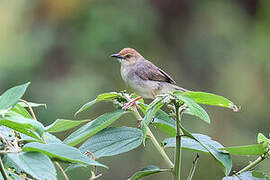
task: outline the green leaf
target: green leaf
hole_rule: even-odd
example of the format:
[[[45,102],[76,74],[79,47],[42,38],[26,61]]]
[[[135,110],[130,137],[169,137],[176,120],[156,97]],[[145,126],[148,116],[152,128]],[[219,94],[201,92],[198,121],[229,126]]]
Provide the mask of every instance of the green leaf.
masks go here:
[[[109,100],[113,100],[120,96],[120,93],[112,92],[108,93],[104,93],[97,96],[98,101]]]
[[[106,166],[96,161],[89,158],[85,155],[84,155],[76,148],[63,144],[55,143],[47,144],[43,144],[35,142],[34,142],[23,145],[25,146],[21,149],[26,152],[40,152],[44,154],[45,154],[51,158],[60,160],[65,161],[76,163],[81,163],[95,166],[99,166],[106,167]]]
[[[128,179],[129,180],[139,180],[143,178],[157,173],[164,172],[169,172],[172,170],[168,169],[161,169],[158,167],[151,165],[152,166],[148,166],[144,168],[137,172]]]
[[[264,179],[269,180],[270,178],[270,177],[262,172],[258,171],[252,171],[252,176],[258,178],[266,178]]]
[[[30,175],[36,179],[43,180],[56,180],[56,170],[53,164],[49,158],[45,155],[41,153],[37,152],[24,152],[20,153],[11,153],[7,154],[7,156],[6,163],[8,167],[12,167],[16,169],[17,172],[19,168],[22,172],[25,172]]]
[[[47,144],[56,143],[63,143],[62,141],[55,136],[47,132],[44,132],[42,137],[45,141]],[[31,142],[35,142],[44,143],[43,140],[38,140],[34,138],[28,136],[24,134],[20,134],[21,139],[22,141]]]
[[[259,144],[263,144],[266,148],[267,147],[270,145],[270,140],[263,135],[262,133],[259,133],[257,137],[257,141]]]
[[[108,93],[106,93],[98,95],[97,98],[89,102],[88,102],[81,107],[75,114],[74,116],[77,116],[77,114],[86,110],[92,106],[93,105],[101,101],[108,100],[113,100],[120,96],[120,93],[112,92]]]
[[[0,117],[0,124],[8,127],[13,129],[17,131],[25,134],[29,136],[40,140],[40,138],[42,135],[44,131],[44,126],[39,122],[35,120],[22,117],[23,116],[13,116],[11,117]]]
[[[23,117],[32,119],[32,117],[29,113],[25,108],[18,104],[16,104],[14,108],[12,108],[10,112],[12,117],[13,115],[16,116],[18,115],[23,116]]]
[[[67,130],[75,127],[83,123],[91,121],[89,120],[80,120],[82,121],[77,120],[77,121],[61,119],[57,119],[54,123],[46,127],[45,126],[45,131],[48,132],[59,132]]]
[[[29,105],[33,108],[33,107],[37,107],[44,106],[46,109],[47,107],[47,105],[45,104],[36,103],[32,102],[28,102]],[[28,105],[23,102],[20,102],[16,103],[23,107],[28,108]]]
[[[157,96],[147,107],[145,116],[142,122],[142,126],[143,140],[143,144],[145,144],[145,141],[147,132],[147,128],[150,122],[151,122],[155,115],[158,110],[164,105],[163,100],[165,98]]]
[[[200,141],[200,139],[195,136],[194,136],[181,125],[180,126],[180,127],[184,135],[193,139],[200,143],[204,148],[208,150],[208,151],[215,159],[216,160],[223,166],[225,175],[228,175],[230,173],[232,166],[232,161],[230,156],[229,153],[223,152],[217,149],[217,148],[210,144],[206,142],[202,141]]]
[[[156,113],[164,104],[162,101],[163,101],[163,98],[162,97],[158,97],[152,101],[147,107],[145,116],[143,121],[144,121],[146,125],[150,125],[149,124],[152,120]]]
[[[79,149],[83,152],[90,152],[94,154],[95,158],[98,158],[107,156],[111,156],[127,152],[140,146],[142,142],[142,131],[136,128],[124,127],[111,127],[103,130],[93,136],[86,141]]]
[[[230,147],[220,148],[220,150],[225,150],[229,152],[230,154],[245,155],[261,155],[267,152],[268,150],[269,149],[262,144],[256,144],[254,145],[240,146],[236,146]]]
[[[153,119],[152,124],[159,128],[160,129],[164,132],[173,137],[177,136],[176,135],[176,124],[175,120],[172,119],[168,114],[161,110],[158,110],[156,114],[155,113],[154,121]]]
[[[207,146],[211,146],[217,149],[222,148],[224,147],[219,143],[218,142],[213,140],[208,136],[201,134],[191,134],[197,139],[202,143],[200,143],[197,141],[188,137],[182,137],[181,140],[181,148],[189,150],[201,152],[208,153],[210,152],[203,146],[200,144],[203,143],[207,145]],[[176,147],[176,139],[174,138],[167,138],[161,143],[165,146],[163,147]]]
[[[179,91],[175,91],[174,94],[175,97],[179,99],[179,100],[184,102],[188,107],[188,109],[193,115],[198,117],[208,123],[210,123],[210,118],[206,111],[199,105],[188,95],[183,93],[184,92]]]
[[[9,89],[3,93],[0,99],[0,110],[3,110],[12,108],[19,100],[24,94],[28,86],[29,86],[30,82],[29,82],[22,85],[16,86]]]
[[[269,177],[260,172],[256,171],[247,171],[240,174],[241,175],[236,175],[225,177],[221,180],[269,180]]]
[[[160,109],[156,112],[156,113],[152,122],[152,124],[159,128],[160,129],[164,132],[173,137],[176,136],[176,123],[174,119],[173,119],[166,113]],[[147,105],[142,103],[140,103],[139,106],[140,106],[140,110],[145,114],[146,113]]]
[[[74,115],[74,116],[78,116],[76,115],[79,114],[79,113],[84,111],[91,107],[93,105],[97,103],[98,101],[99,103],[98,99],[95,99],[93,100],[89,102],[88,102],[81,107]]]
[[[184,94],[189,96],[196,102],[200,104],[204,104],[216,106],[224,107],[232,109],[235,111],[239,111],[239,108],[231,101],[224,97],[210,93],[201,92],[189,91],[188,92],[184,92]]]
[[[117,111],[109,113],[104,114],[100,116],[94,120],[88,123],[81,127],[70,135],[64,140],[64,143],[69,144],[67,145],[73,146],[85,140],[91,136],[97,133],[107,127],[122,116],[123,115],[127,113],[127,111],[121,110],[117,110]]]

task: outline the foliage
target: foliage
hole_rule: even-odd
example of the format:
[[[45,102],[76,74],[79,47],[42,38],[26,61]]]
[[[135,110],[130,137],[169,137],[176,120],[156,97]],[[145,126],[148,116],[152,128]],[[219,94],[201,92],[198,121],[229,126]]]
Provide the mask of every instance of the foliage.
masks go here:
[[[270,140],[261,133],[258,133],[257,144],[244,146],[225,147],[220,143],[206,135],[191,132],[183,127],[182,122],[182,114],[186,113],[197,117],[205,122],[210,123],[210,119],[208,113],[198,104],[203,104],[228,108],[238,112],[239,108],[229,100],[223,97],[208,93],[200,92],[186,92],[176,91],[171,93],[158,96],[148,105],[144,104],[142,100],[139,103],[139,109],[132,106],[125,110],[121,109],[127,102],[136,97],[125,92],[114,92],[98,95],[96,99],[87,103],[74,114],[82,112],[89,108],[97,102],[106,101],[112,102],[116,110],[112,112],[102,114],[93,120],[72,120],[58,119],[50,125],[45,127],[35,119],[36,117],[32,108],[42,106],[43,104],[31,103],[21,99],[29,83],[11,88],[3,93],[0,99],[1,114],[0,121],[0,137],[1,141],[0,145],[1,163],[1,173],[4,179],[10,178],[15,179],[23,178],[40,179],[58,179],[54,163],[62,169],[59,163],[65,163],[69,166],[66,171],[79,167],[87,168],[91,168],[92,178],[101,176],[95,174],[97,167],[108,167],[96,160],[102,157],[113,156],[133,150],[141,145],[145,145],[145,140],[149,138],[152,142],[168,166],[164,169],[151,165],[140,170],[129,177],[130,180],[137,180],[155,174],[165,172],[172,175],[175,180],[178,173],[176,167],[177,163],[181,164],[181,161],[172,162],[163,148],[174,148],[176,153],[183,149],[207,154],[220,164],[224,171],[224,180],[233,180],[237,178],[243,178],[252,180],[263,179],[268,179],[268,177],[262,173],[257,171],[250,171],[253,167],[257,165],[265,159],[269,157],[269,152]],[[231,172],[232,166],[231,154],[248,156],[253,155],[258,157],[255,161],[248,165],[238,172],[228,176]],[[114,122],[127,113],[133,114],[137,120],[140,120],[139,128],[129,127],[110,127]],[[168,137],[161,143],[158,142],[150,129],[153,126],[168,134]],[[62,141],[50,133],[70,130],[79,126],[81,126]],[[191,180],[196,168],[196,163],[194,162],[190,172],[189,178]],[[168,107],[170,111],[169,114],[160,109],[164,106]],[[68,179],[64,171],[62,170],[63,175]],[[79,144],[79,148],[73,147]],[[29,112],[25,109],[29,107]]]

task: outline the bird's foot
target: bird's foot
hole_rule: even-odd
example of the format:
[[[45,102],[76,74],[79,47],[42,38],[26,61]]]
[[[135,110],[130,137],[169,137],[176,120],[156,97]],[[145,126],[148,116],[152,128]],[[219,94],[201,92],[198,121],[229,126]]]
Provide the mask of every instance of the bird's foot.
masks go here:
[[[124,110],[125,110],[134,105],[135,105],[136,108],[139,109],[139,107],[137,103],[135,102],[137,101],[143,98],[144,97],[138,97],[126,103],[122,108]]]
[[[137,120],[139,124],[138,123],[138,128],[141,128],[142,127],[142,123],[143,119],[139,119]]]
[[[83,154],[86,155],[90,155],[91,157],[91,159],[95,160],[96,158],[93,153],[89,152],[91,151],[87,151]]]

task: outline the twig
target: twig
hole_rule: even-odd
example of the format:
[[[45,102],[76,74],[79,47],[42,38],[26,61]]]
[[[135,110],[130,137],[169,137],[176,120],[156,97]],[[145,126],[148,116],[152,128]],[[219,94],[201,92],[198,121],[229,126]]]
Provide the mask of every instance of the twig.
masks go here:
[[[93,180],[97,179],[102,176],[102,174],[96,175],[95,174],[92,170],[91,173],[92,175],[89,180]]]
[[[0,170],[2,175],[4,179],[5,180],[10,180],[10,179],[7,174],[4,167],[1,157],[0,158]]]
[[[24,103],[28,106],[30,112],[33,118],[33,119],[37,120],[37,119],[33,110],[30,104],[26,101],[22,99],[18,100]]]
[[[199,158],[199,155],[198,152],[192,164],[192,168],[191,169],[188,177],[187,180],[192,180],[194,174],[196,169]]]
[[[54,162],[58,168],[59,168],[63,175],[65,179],[65,180],[69,180],[68,176],[67,175],[61,166],[57,161],[54,161]]]
[[[236,175],[240,175],[242,173],[251,169],[257,165],[269,156],[269,152],[266,153],[260,156],[254,161],[242,169],[236,173],[234,174]]]
[[[17,151],[13,151],[7,150],[9,151],[0,151],[0,154],[4,154],[13,153],[17,153],[21,152],[21,150]]]
[[[6,143],[8,147],[13,149],[16,150],[16,148],[12,145],[14,144],[12,144],[7,140],[6,139],[0,132],[0,138],[2,138],[2,140]]]

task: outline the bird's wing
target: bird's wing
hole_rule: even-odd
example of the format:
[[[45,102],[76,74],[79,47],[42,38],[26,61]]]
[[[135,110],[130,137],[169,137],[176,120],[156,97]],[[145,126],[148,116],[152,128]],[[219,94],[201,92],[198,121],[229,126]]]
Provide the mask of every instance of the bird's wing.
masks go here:
[[[145,60],[142,61],[144,62],[137,63],[136,68],[136,72],[135,70],[136,75],[137,75],[141,78],[145,80],[159,81],[163,82],[167,82],[172,84],[176,84],[176,82],[165,72],[159,68],[157,67],[149,61]]]

